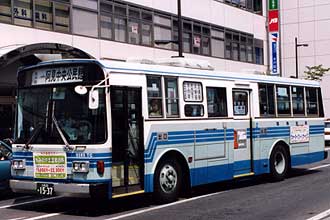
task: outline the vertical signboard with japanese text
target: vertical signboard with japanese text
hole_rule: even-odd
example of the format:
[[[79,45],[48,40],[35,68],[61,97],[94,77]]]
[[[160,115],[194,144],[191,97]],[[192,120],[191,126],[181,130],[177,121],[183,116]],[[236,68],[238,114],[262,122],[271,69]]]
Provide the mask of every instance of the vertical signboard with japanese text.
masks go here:
[[[269,41],[270,61],[269,60],[270,65],[270,69],[271,75],[280,75],[280,70],[279,65],[280,67],[279,49],[280,45],[279,44],[279,37],[280,39],[279,32],[279,15],[278,4],[278,0],[268,0],[268,25]]]

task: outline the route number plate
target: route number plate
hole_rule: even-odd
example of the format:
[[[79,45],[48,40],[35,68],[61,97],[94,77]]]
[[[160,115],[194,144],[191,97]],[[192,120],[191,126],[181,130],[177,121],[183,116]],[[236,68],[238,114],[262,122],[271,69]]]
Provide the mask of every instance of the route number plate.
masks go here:
[[[41,183],[37,183],[37,188],[36,190],[38,194],[46,196],[53,196],[54,194],[54,186],[53,184]]]

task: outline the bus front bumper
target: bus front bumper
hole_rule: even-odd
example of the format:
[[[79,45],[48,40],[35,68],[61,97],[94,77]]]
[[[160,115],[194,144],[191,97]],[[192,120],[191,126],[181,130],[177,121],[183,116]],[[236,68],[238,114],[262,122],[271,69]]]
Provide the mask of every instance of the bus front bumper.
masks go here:
[[[61,183],[51,182],[52,185],[53,183],[55,195],[58,195],[72,197],[108,197],[108,188],[109,190],[108,184],[104,184],[100,183],[101,184],[75,183]],[[22,193],[37,194],[37,183],[39,183],[42,181],[38,182],[26,180],[16,180],[12,179],[11,181],[10,179],[10,188],[11,188],[13,192]]]

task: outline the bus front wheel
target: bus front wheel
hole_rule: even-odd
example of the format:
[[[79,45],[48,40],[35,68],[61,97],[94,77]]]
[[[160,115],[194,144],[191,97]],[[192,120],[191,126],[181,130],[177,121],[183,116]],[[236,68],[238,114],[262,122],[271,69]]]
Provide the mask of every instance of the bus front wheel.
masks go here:
[[[277,181],[279,181],[283,180],[286,176],[288,172],[289,168],[289,156],[286,150],[282,145],[277,145],[273,150],[270,157],[270,173],[272,180]]]
[[[159,163],[156,169],[155,175],[154,178],[154,199],[159,203],[168,203],[177,200],[180,191],[182,187],[182,170],[180,165],[176,159],[172,158],[166,158]]]

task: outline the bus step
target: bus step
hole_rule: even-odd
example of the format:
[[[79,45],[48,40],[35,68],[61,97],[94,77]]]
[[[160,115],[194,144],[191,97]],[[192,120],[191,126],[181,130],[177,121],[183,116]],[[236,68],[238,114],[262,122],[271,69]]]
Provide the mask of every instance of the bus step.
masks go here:
[[[250,173],[241,174],[239,175],[235,175],[234,178],[238,178],[243,177],[252,176],[256,174],[254,172],[250,172]]]

